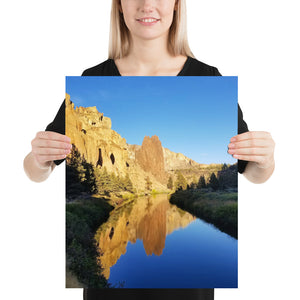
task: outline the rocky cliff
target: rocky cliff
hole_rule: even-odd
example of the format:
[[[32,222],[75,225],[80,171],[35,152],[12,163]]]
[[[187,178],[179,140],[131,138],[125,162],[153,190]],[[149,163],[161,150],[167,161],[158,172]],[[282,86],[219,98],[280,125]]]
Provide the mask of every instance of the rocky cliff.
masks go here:
[[[181,169],[185,169],[196,166],[199,166],[199,163],[198,163],[182,154],[173,152],[166,148],[163,148],[164,162],[165,170],[167,171],[171,171]]]
[[[98,112],[97,107],[75,107],[67,93],[66,95],[66,135],[71,138],[71,143],[75,145],[82,157],[96,168],[106,168],[109,173],[113,173],[118,176],[124,176],[128,174],[134,186],[139,191],[145,191],[145,178],[148,177],[152,185],[152,189],[165,190],[168,177],[168,172],[178,169],[185,169],[199,164],[180,153],[175,153],[163,147],[158,136],[145,137],[141,146],[127,144],[126,139],[112,129],[112,121],[102,113]]]
[[[125,175],[130,165],[126,140],[120,136],[117,132],[111,129],[111,119],[98,112],[96,107],[78,107],[74,108],[74,104],[70,101],[70,97],[67,93],[66,98],[66,135],[71,138],[71,142],[75,145],[82,156],[90,163],[96,167],[106,167],[108,172],[115,172],[119,174]]]
[[[158,136],[155,135],[151,137],[145,136],[141,146],[136,152],[135,157],[137,162],[142,168],[146,172],[150,172],[156,179],[162,183],[166,183],[167,177],[165,171],[164,159],[163,148],[159,139]]]

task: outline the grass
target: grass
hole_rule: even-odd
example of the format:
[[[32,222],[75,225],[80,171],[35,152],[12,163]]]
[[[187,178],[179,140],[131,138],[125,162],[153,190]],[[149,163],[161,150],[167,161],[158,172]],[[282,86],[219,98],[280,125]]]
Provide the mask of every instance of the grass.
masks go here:
[[[106,199],[98,198],[90,198],[88,199],[77,199],[76,201],[66,204],[66,254],[68,271],[75,275],[81,286],[95,288],[103,288],[110,287],[105,278],[101,274],[102,269],[97,263],[97,258],[99,255],[97,246],[95,243],[94,235],[98,227],[108,219],[109,212],[114,208],[108,204]]]
[[[196,189],[197,190],[186,190],[178,191],[172,194],[170,198],[170,203],[177,205],[179,208],[183,209],[204,220],[214,225],[222,231],[236,238],[237,238],[237,192],[219,191],[212,192],[207,189],[200,190]]]

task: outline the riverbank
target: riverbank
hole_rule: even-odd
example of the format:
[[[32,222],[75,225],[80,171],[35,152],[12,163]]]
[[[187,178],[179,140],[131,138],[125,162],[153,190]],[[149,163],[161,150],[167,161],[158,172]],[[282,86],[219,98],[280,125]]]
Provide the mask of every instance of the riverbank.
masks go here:
[[[183,190],[177,191],[170,196],[170,203],[174,204],[184,210],[189,212],[205,221],[214,225],[219,229],[237,239],[237,193],[230,190],[215,191],[211,191],[208,189],[191,189],[189,190]]]
[[[101,198],[102,197],[106,199],[108,199],[108,203],[115,207],[119,207],[121,205],[125,203],[125,204],[129,202],[137,199],[141,197],[150,196],[154,196],[164,194],[170,194],[170,190],[156,191],[158,190],[153,189],[152,191],[136,193],[123,192],[115,193],[110,194],[110,196],[97,195],[93,195],[97,198]]]
[[[80,283],[80,287],[106,288],[110,286],[105,278],[101,275],[101,268],[97,263],[97,258],[99,254],[94,239],[94,234],[100,225],[107,221],[109,213],[114,207],[107,203],[107,199],[89,197],[91,198],[79,199],[66,204],[66,253],[67,267],[77,279]]]

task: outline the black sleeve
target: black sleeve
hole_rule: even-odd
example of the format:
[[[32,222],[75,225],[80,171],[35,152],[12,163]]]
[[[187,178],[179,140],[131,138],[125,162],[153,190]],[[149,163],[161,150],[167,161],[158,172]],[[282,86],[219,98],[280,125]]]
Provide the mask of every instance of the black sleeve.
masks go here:
[[[60,107],[58,112],[53,121],[46,127],[45,131],[52,131],[65,135],[65,99]],[[54,163],[57,165],[61,164],[64,160],[64,159],[60,160],[54,160]]]
[[[238,103],[238,134],[240,134],[249,131],[248,128],[247,124],[244,120],[243,117],[243,113]],[[238,171],[239,173],[243,173],[247,165],[248,161],[240,160],[238,160]],[[222,76],[220,72],[219,72],[217,68],[214,67],[212,68],[213,76]]]
[[[218,69],[216,67],[212,67],[212,76],[222,76]]]
[[[238,134],[240,134],[249,131],[246,123],[243,118],[243,116],[242,109],[241,111],[239,104],[238,106]],[[247,165],[248,161],[240,160],[238,160],[238,171],[239,173],[243,173]]]

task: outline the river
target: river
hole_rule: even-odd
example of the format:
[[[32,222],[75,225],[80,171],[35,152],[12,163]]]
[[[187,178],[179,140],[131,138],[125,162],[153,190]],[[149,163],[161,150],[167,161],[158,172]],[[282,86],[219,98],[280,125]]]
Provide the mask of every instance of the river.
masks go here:
[[[232,288],[237,287],[237,240],[222,232],[212,225],[169,203],[167,194],[145,197],[141,197],[112,211],[108,221],[100,226],[95,236],[101,254],[98,259],[103,268],[103,274],[109,282],[116,287],[133,288]]]

